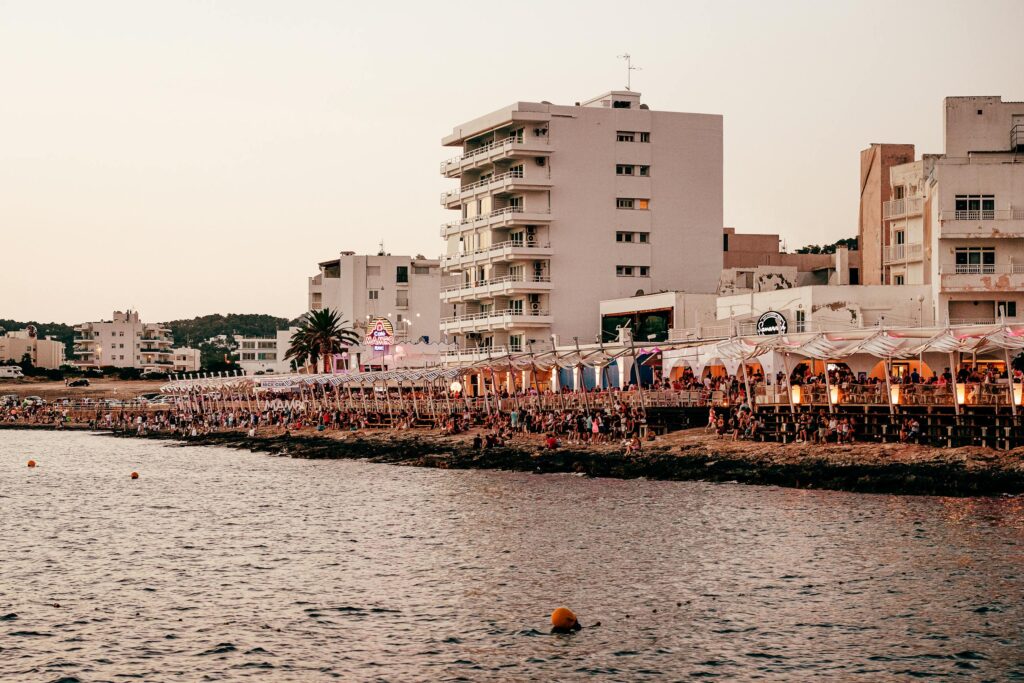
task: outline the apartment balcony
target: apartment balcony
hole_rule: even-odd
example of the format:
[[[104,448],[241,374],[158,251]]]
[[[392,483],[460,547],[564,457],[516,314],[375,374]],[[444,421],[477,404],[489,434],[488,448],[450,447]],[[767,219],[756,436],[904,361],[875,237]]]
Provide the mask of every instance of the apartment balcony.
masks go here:
[[[943,292],[955,292],[968,293],[972,292],[989,293],[1015,292],[1024,290],[1024,263],[1013,263],[1009,264],[941,264],[940,269],[940,287]]]
[[[518,191],[543,190],[552,187],[552,181],[547,177],[528,177],[523,171],[510,171],[481,180],[441,194],[441,203],[445,208],[454,209],[459,207],[466,201],[472,198],[480,196]]]
[[[923,243],[906,243],[890,245],[883,248],[883,263],[886,265],[897,263],[904,263],[921,261],[923,258]]]
[[[441,237],[446,239],[453,236],[483,228],[491,229],[548,223],[552,220],[550,210],[536,211],[537,210],[526,211],[521,207],[503,207],[486,214],[462,219],[443,225],[440,231]]]
[[[475,267],[489,264],[538,259],[551,256],[553,251],[549,244],[517,240],[508,240],[475,251],[443,256],[441,260],[441,268],[446,271],[459,271],[469,267]]]
[[[451,303],[493,298],[499,296],[511,296],[519,294],[540,293],[548,292],[552,289],[550,278],[545,276],[518,277],[508,276],[448,287],[441,292],[441,300],[447,303]]]
[[[894,199],[883,203],[883,220],[889,220],[918,215],[922,214],[923,204],[923,198],[917,197],[912,197],[908,198]]]
[[[490,311],[446,318],[441,319],[441,333],[462,333],[480,331],[507,330],[515,328],[531,328],[550,327],[553,322],[553,318],[547,310],[541,309],[534,311],[515,309],[506,309],[497,311]]]
[[[547,138],[529,138],[520,135],[507,137],[468,151],[461,155],[441,162],[440,167],[441,174],[446,177],[456,177],[468,170],[491,164],[504,159],[512,159],[523,157],[549,156],[551,152],[550,145]]]
[[[1006,209],[970,210],[959,210],[941,211],[940,216],[940,237],[945,238],[987,239],[1016,238],[1024,237],[1024,208],[1011,208]]]

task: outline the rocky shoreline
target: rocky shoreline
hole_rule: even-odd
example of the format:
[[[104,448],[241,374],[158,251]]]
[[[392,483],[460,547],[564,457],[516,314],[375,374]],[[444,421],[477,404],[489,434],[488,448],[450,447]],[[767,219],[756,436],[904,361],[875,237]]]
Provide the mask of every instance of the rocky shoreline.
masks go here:
[[[625,455],[616,445],[570,446],[548,451],[537,441],[526,440],[502,447],[484,450],[473,449],[470,436],[451,437],[419,432],[368,432],[327,436],[315,433],[262,435],[252,438],[240,432],[223,432],[191,437],[180,437],[168,434],[150,434],[144,437],[175,441],[181,445],[212,445],[312,459],[355,459],[397,465],[451,469],[488,469],[539,473],[577,473],[592,477],[637,478],[676,481],[732,482],[809,489],[823,489],[870,493],[957,496],[984,496],[1024,494],[1024,451],[1003,452],[980,448],[943,449],[897,444],[816,445],[736,442],[705,436],[701,429],[671,434],[646,445],[643,455]],[[135,434],[116,435],[137,438]]]

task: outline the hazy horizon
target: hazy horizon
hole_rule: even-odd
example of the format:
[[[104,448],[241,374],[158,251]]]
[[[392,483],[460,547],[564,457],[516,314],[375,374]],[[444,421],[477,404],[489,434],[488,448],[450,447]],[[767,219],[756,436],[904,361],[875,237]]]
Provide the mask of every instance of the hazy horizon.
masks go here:
[[[452,214],[438,206],[438,194],[455,185],[438,174],[438,162],[456,153],[439,142],[457,124],[519,100],[572,103],[626,84],[622,52],[634,55],[633,87],[652,108],[724,115],[725,223],[741,232],[778,232],[790,248],[857,235],[859,151],[873,142],[914,143],[919,154],[942,151],[942,97],[954,95],[1001,95],[1006,100],[1024,99],[1024,53],[1017,33],[1024,22],[1024,2],[855,2],[584,4],[526,2],[509,9],[468,3],[394,3],[384,8],[313,0],[287,3],[0,2],[0,86],[4,95],[0,110],[0,318],[77,323],[131,308],[153,322],[217,313],[263,313],[292,318],[306,308],[306,277],[343,249],[375,254],[382,239],[387,252],[436,257],[444,248],[437,229]]]

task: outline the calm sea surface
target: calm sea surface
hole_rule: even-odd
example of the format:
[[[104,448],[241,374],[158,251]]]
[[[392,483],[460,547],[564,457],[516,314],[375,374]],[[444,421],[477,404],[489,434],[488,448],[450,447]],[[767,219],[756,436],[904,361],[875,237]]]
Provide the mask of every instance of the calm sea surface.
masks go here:
[[[927,676],[999,681],[1024,678],[1024,500],[898,497],[693,483],[599,480],[574,477],[406,468],[346,461],[308,461],[214,448],[181,447],[83,434],[0,431],[0,680],[6,681],[441,680],[650,680],[716,677],[733,680],[888,680]],[[602,623],[571,636],[548,635],[548,614],[562,604],[573,607],[584,624]]]

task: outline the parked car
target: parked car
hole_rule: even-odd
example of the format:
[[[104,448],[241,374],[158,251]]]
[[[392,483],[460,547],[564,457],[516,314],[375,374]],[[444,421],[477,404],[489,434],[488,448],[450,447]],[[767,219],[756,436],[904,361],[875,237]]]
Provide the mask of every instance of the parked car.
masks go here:
[[[79,378],[68,383],[68,387],[80,387],[89,386],[90,384],[89,380],[84,378]]]

